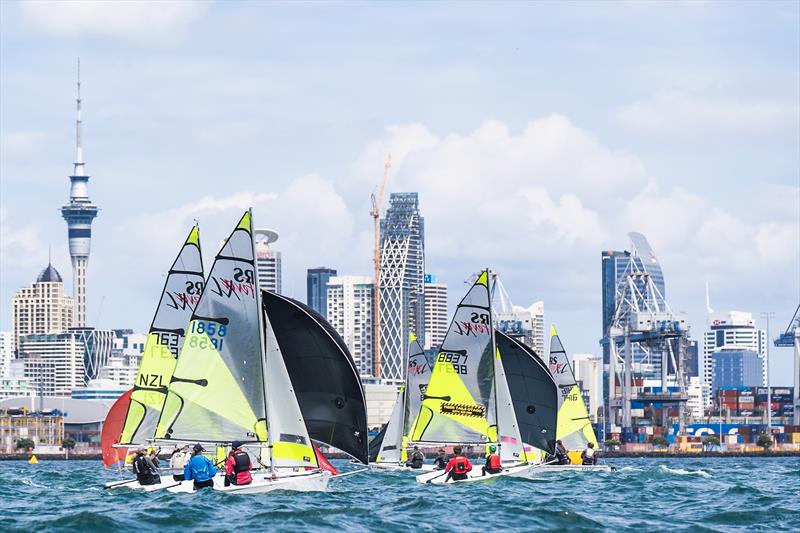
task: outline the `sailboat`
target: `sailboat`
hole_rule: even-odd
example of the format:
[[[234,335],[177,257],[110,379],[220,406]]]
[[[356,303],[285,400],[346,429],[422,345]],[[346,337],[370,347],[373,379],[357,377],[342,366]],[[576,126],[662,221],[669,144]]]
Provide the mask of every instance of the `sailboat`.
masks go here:
[[[480,468],[473,468],[467,479],[455,483],[481,481],[504,476],[527,477],[536,465],[526,458],[520,425],[531,427],[530,420],[536,420],[535,425],[547,431],[552,431],[546,420],[540,420],[535,404],[521,405],[519,410],[512,398],[502,356],[497,347],[493,324],[489,284],[490,274],[489,269],[482,271],[458,307],[435,361],[411,434],[411,443],[431,444],[453,444],[478,446],[497,445],[502,467],[501,473],[482,475]],[[442,472],[430,472],[416,477],[418,483],[445,484],[446,475]],[[550,395],[555,394],[555,385],[551,384]],[[523,370],[515,376],[525,379]],[[523,420],[518,420],[518,412],[522,415]]]
[[[265,467],[266,471],[256,471],[251,484],[224,486],[223,476],[214,477],[214,490],[244,494],[269,492],[274,490],[325,491],[332,473],[320,468],[270,319],[264,311],[255,268],[252,211],[246,211],[216,256],[205,287],[187,329],[187,335],[170,382],[167,395],[155,432],[156,442],[173,443],[200,443],[223,447],[234,441],[241,441],[253,460]],[[191,491],[191,480],[167,489],[174,492]]]
[[[198,226],[194,225],[168,272],[146,341],[133,389],[124,395],[113,405],[105,420],[102,441],[104,461],[107,467],[115,463],[115,456],[124,459],[128,448],[144,447],[154,435],[157,423],[167,395],[167,388],[175,368],[177,358],[185,337],[185,328],[198,302],[204,286],[204,276]],[[126,486],[130,488],[144,488],[133,480],[123,483],[107,484],[107,488],[114,486]],[[151,490],[159,485],[147,486]]]
[[[410,336],[406,381],[400,390],[388,423],[370,444],[375,451],[375,456],[370,458],[370,468],[374,470],[408,470],[419,473],[420,469],[413,469],[407,466],[407,448],[413,428],[414,417],[421,407],[430,374],[428,362],[422,347],[413,332]],[[430,471],[434,469],[433,464],[425,464],[421,470]]]
[[[589,417],[588,411],[571,365],[556,330],[555,326],[551,326],[550,352],[548,362],[548,367],[559,389],[559,405],[556,438],[562,442],[570,457],[572,463],[568,465],[549,464],[544,467],[549,471],[595,471],[610,472],[614,469],[606,464],[586,465],[580,464],[580,452],[591,442],[597,450],[597,439]]]

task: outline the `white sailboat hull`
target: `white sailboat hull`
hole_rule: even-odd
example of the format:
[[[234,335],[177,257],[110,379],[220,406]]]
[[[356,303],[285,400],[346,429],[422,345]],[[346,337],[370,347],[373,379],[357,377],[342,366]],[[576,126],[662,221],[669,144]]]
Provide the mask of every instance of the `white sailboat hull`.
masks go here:
[[[609,473],[614,470],[611,466],[603,464],[604,465],[579,465],[577,464],[561,465],[550,464],[552,465],[543,465],[540,467],[543,472],[596,472]]]
[[[273,478],[268,474],[258,474],[254,476],[252,483],[245,485],[234,485],[224,486],[224,480],[215,479],[214,490],[235,494],[260,494],[279,490],[301,492],[325,492],[332,473],[323,470],[282,477]]]
[[[481,468],[473,466],[473,470],[468,473],[467,479],[445,481],[447,475],[442,471],[436,471],[420,475],[416,477],[417,482],[422,484],[447,485],[462,483],[484,482],[503,477],[527,477],[527,472],[538,465],[523,464],[518,466],[504,467],[500,473],[482,475]]]
[[[382,462],[378,462],[374,463],[369,463],[369,469],[380,472],[393,471],[406,471],[419,473],[422,472],[431,472],[435,470],[435,466],[431,464],[424,464],[420,469],[415,469],[408,466],[404,463]]]

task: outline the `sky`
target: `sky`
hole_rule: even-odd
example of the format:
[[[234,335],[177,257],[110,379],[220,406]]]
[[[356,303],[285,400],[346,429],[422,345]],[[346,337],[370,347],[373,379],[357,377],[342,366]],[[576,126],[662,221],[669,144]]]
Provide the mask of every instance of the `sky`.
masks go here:
[[[380,178],[387,152],[393,156],[387,192],[418,191],[426,230],[426,270],[449,284],[451,305],[462,297],[470,274],[487,266],[498,272],[515,305],[544,301],[547,322],[555,322],[568,352],[600,353],[601,322],[600,251],[629,248],[628,231],[645,233],[663,266],[668,304],[689,316],[693,338],[701,338],[707,321],[705,287],[708,282],[713,310],[775,311],[770,336],[785,328],[800,299],[800,2],[584,2],[494,3],[322,2],[0,2],[0,330],[9,330],[12,294],[33,281],[49,258],[71,286],[66,226],[58,210],[67,200],[74,152],[76,62],[81,61],[85,157],[91,199],[102,209],[94,223],[88,286],[88,322],[102,328],[147,329],[169,264],[195,219],[200,222],[207,264],[244,209],[253,206],[256,225],[276,229],[283,258],[284,293],[305,301],[305,269],[322,265],[337,268],[341,274],[371,275],[372,235],[369,198]],[[772,350],[772,383],[791,384],[791,349]]]

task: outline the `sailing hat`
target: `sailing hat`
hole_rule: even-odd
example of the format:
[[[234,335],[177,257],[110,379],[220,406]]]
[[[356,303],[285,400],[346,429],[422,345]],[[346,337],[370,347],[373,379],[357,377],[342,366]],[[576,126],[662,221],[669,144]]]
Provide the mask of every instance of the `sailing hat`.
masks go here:
[[[204,447],[199,443],[198,443],[194,445],[193,449],[196,453],[197,452],[205,451]]]
[[[490,445],[489,447],[489,451],[491,452],[495,452],[497,448],[496,447],[495,445]]]
[[[235,450],[236,449],[240,448],[243,444],[241,441],[233,441],[231,444],[231,448]]]

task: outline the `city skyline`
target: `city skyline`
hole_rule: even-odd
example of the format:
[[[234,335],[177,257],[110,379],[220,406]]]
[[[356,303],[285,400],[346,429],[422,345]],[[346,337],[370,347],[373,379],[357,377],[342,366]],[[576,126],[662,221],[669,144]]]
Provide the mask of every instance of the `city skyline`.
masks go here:
[[[306,268],[328,263],[346,275],[371,272],[369,195],[377,183],[387,151],[394,156],[387,192],[416,191],[426,220],[426,267],[449,286],[451,302],[460,299],[470,273],[488,265],[500,273],[516,305],[545,300],[548,323],[555,321],[571,351],[599,354],[601,283],[596,257],[603,250],[625,248],[627,231],[642,231],[659,254],[672,308],[688,312],[694,340],[705,330],[705,281],[709,281],[716,309],[776,312],[771,337],[787,325],[798,299],[798,108],[797,29],[785,30],[797,17],[797,6],[755,8],[677,5],[670,18],[660,6],[616,6],[580,19],[524,5],[504,36],[494,32],[485,47],[467,40],[471,27],[437,36],[419,35],[419,50],[396,51],[391,33],[383,43],[372,31],[346,37],[316,20],[303,22],[309,11],[299,6],[260,10],[244,5],[187,4],[149,33],[134,12],[117,36],[105,35],[97,18],[55,20],[28,4],[2,4],[2,99],[0,103],[2,260],[0,329],[10,330],[10,296],[34,280],[52,245],[54,266],[65,273],[70,264],[59,209],[74,151],[74,68],[76,56],[83,57],[84,144],[92,159],[92,200],[104,209],[93,229],[87,324],[105,329],[125,326],[145,331],[171,251],[196,217],[209,255],[238,210],[253,204],[257,224],[278,230],[284,255],[284,293],[304,301]],[[602,23],[630,32],[630,55],[604,45],[594,52],[565,46],[553,32],[535,32],[537,18],[549,18],[555,29],[576,25],[589,44],[602,42]],[[314,30],[332,50],[323,56],[353,81],[334,83],[327,95],[301,86],[327,85],[333,72],[312,58],[319,50],[302,44],[303,32]],[[666,35],[678,23],[692,28],[693,58],[683,57],[681,45],[647,46],[648,31]],[[249,18],[267,17],[274,32],[262,41],[225,32],[224,22]],[[790,384],[791,350],[771,349],[773,384]],[[221,30],[222,51],[238,59],[223,66],[199,43],[212,28]],[[394,28],[409,17],[393,7],[348,7],[343,11],[372,17],[392,15]],[[419,67],[420,57],[449,38],[463,49]],[[540,48],[565,55],[572,66],[569,72],[536,53]],[[730,38],[712,30],[721,16],[737,29]],[[591,106],[583,96],[588,80],[602,80]],[[598,72],[591,63],[605,58],[610,53],[619,66]],[[468,6],[471,17],[492,15],[484,6]],[[392,58],[393,85],[386,86],[386,57]],[[303,28],[296,37],[279,29],[282,23]],[[427,12],[434,21],[447,10],[433,5]],[[368,78],[358,72],[365,62],[375,71]],[[746,54],[726,55],[735,46],[748,50]]]

